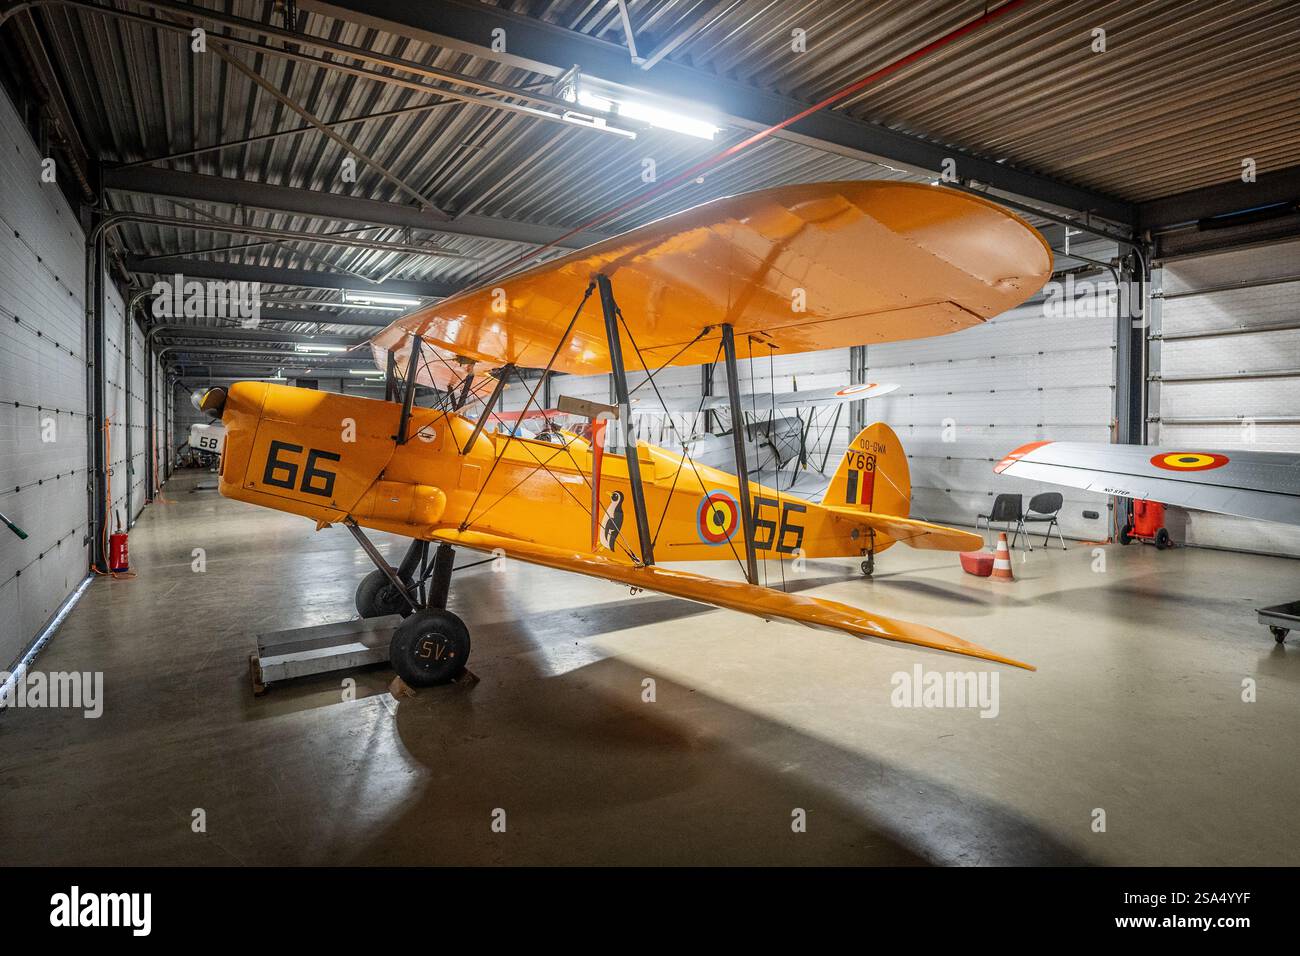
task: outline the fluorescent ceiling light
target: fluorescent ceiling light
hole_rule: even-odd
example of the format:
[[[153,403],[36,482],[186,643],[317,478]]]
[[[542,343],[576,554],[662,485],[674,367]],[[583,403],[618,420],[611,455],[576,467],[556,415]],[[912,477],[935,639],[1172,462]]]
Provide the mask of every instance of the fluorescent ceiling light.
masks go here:
[[[644,122],[654,127],[665,129],[712,141],[718,131],[718,127],[706,121],[634,101],[625,101],[618,104],[619,115]]]
[[[339,345],[320,345],[308,343],[297,343],[294,350],[299,353],[311,354],[340,353],[348,351],[348,347]]]
[[[562,120],[570,124],[613,133],[633,140],[637,138],[637,134],[633,131],[608,125],[604,116],[590,116],[572,111],[567,111],[562,114]]]
[[[606,115],[591,115],[570,110],[563,113],[561,119],[571,124],[613,133],[633,140],[637,138],[636,132],[607,124],[610,116]],[[570,85],[563,94],[564,99],[578,104],[595,113],[614,114],[614,103],[609,99],[584,91],[575,95],[574,89]]]
[[[372,376],[377,375],[374,369],[349,369],[349,374],[355,375]]]
[[[613,112],[615,104],[612,100],[605,98],[584,90],[579,93],[577,100],[580,105],[593,109],[605,112]]]
[[[361,304],[412,307],[421,304],[420,299],[407,296],[362,292],[351,290],[344,290],[344,301],[351,304]]]
[[[720,128],[708,121],[685,115],[665,108],[634,100],[620,100],[585,89],[580,89],[575,96],[570,92],[565,98],[574,99],[582,107],[600,113],[612,114],[645,123],[651,126],[709,140],[713,140]],[[605,126],[605,117],[597,116],[592,120],[582,117],[571,122],[585,121],[582,125],[598,125],[619,132],[626,132]]]

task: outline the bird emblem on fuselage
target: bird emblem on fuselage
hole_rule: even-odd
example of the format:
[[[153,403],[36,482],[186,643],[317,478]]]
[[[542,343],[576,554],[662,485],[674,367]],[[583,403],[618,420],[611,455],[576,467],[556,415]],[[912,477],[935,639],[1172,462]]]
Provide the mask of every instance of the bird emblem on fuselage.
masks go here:
[[[606,548],[612,551],[615,543],[621,531],[624,518],[623,507],[623,492],[615,490],[611,493],[609,505],[604,509],[601,530],[601,541]]]

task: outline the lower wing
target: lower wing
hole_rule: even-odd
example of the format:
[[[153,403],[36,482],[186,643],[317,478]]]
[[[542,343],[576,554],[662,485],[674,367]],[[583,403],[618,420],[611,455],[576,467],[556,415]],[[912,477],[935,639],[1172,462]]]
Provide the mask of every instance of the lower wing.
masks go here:
[[[488,533],[450,529],[434,533],[434,539],[484,552],[496,551],[522,561],[599,578],[757,616],[843,632],[861,638],[873,638],[940,650],[1032,670],[1033,666],[998,654],[937,629],[872,614],[842,603],[783,592],[746,583],[730,581],[655,566],[643,567],[622,563],[598,555],[582,553]]]
[[[1232,449],[1217,451],[1099,443],[1052,442],[1029,443],[1006,455],[993,470],[998,473],[1124,497],[1153,500],[1186,508],[1300,525],[1300,453]]]

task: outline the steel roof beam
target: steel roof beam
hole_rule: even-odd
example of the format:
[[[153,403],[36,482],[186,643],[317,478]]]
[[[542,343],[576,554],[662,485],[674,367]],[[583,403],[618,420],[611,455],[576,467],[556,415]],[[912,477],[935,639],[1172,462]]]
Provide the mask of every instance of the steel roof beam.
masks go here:
[[[554,242],[566,233],[568,229],[475,215],[461,215],[449,221],[411,206],[300,188],[266,184],[246,180],[148,167],[117,167],[103,170],[103,184],[106,189],[231,206],[243,206],[342,222],[371,223],[377,225],[420,229],[446,234],[538,245]],[[603,232],[584,232],[561,243],[566,248],[579,248],[608,237]]]
[[[280,321],[303,322],[331,325],[343,325],[380,328],[390,325],[396,313],[332,312],[269,307],[263,306],[260,311],[260,318],[264,321]]]
[[[1239,179],[1141,203],[1138,207],[1138,226],[1141,231],[1159,232],[1209,219],[1300,201],[1300,165],[1260,174],[1255,182],[1244,182]]]
[[[319,335],[311,333],[235,328],[187,327],[167,324],[150,330],[158,340],[170,345],[179,345],[184,340],[196,339],[201,342],[235,342],[277,344],[292,346],[299,344],[309,345],[350,347],[366,341],[364,336],[341,336]],[[357,352],[364,357],[369,357],[369,352]],[[340,356],[346,353],[332,353]]]
[[[260,311],[260,320],[275,322],[298,322],[329,325],[341,325],[374,328],[383,328],[390,324],[398,313],[370,312],[330,312],[311,309],[281,308],[264,305]],[[206,313],[200,316],[154,316],[150,313],[151,317],[161,322],[174,323],[182,319],[209,320],[226,320],[234,323],[227,328],[244,328],[242,321],[226,316]],[[333,303],[307,303],[324,307]],[[193,328],[215,328],[210,326],[194,326]]]
[[[168,353],[233,355],[248,358],[253,361],[290,358],[300,360],[313,367],[327,366],[345,369],[353,367],[364,368],[373,366],[369,352],[359,352],[355,356],[344,353],[317,355],[295,351],[292,347],[280,349],[268,345],[244,344],[221,345],[217,344],[198,345],[167,343],[157,348],[160,356]]]
[[[463,288],[460,283],[389,279],[380,284],[349,275],[280,267],[212,261],[181,256],[156,258],[146,261],[129,254],[125,259],[128,272],[147,275],[165,275],[181,274],[189,278],[208,278],[217,280],[255,282],[265,285],[283,285],[310,288],[342,289],[444,299]]]
[[[442,0],[438,3],[414,4],[406,0],[299,0],[302,8],[554,77],[577,65],[583,74],[621,87],[712,109],[733,124],[749,129],[767,128],[809,107],[809,103],[733,81],[665,59],[646,72],[630,61],[626,48],[498,7],[461,0]],[[957,175],[1057,209],[1091,213],[1126,225],[1134,223],[1136,208],[1126,201],[847,116],[829,108],[806,117],[775,135],[826,150],[935,175],[948,158],[956,161]],[[498,28],[508,39],[505,52],[494,52],[489,45]]]

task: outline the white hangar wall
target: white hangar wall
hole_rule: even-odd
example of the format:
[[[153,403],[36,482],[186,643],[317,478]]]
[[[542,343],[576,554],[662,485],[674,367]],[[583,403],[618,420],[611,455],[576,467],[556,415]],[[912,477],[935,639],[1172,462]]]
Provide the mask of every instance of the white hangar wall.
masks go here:
[[[40,182],[41,155],[10,100],[0,92],[0,242],[0,510],[29,534],[24,541],[0,527],[0,669],[8,669],[20,660],[62,604],[86,576],[90,561],[88,541],[89,495],[88,448],[93,412],[87,393],[87,362],[84,233],[56,184]],[[129,346],[124,302],[112,282],[106,283],[105,339],[106,415],[110,419],[112,510],[127,525],[139,514],[148,496],[144,461],[149,451],[143,332],[133,327]],[[155,382],[163,379],[155,364]],[[162,417],[155,424],[161,435]]]
[[[1170,447],[1300,451],[1300,240],[1166,261],[1156,270],[1151,349],[1150,443]],[[1170,509],[1166,519],[1175,540],[1193,545],[1300,557],[1300,527],[1181,509]]]
[[[87,404],[83,233],[56,185],[39,182],[41,156],[7,96],[0,92],[0,261],[0,510],[29,534],[25,541],[0,526],[0,669],[8,670],[17,662],[63,601],[80,583],[88,571]]]
[[[867,381],[901,384],[900,390],[866,403],[864,421],[884,421],[896,431],[908,453],[913,492],[912,516],[956,525],[973,526],[978,514],[989,512],[997,493],[1022,494],[1025,507],[1037,492],[1058,491],[1065,497],[1060,520],[1066,538],[1103,541],[1108,534],[1110,498],[1102,495],[994,474],[993,465],[1014,448],[1039,439],[1110,442],[1114,415],[1115,329],[1113,283],[1092,279],[1088,288],[1078,284],[1071,316],[1049,316],[1042,296],[973,328],[950,335],[867,347]],[[1105,296],[1087,295],[1088,289],[1107,292]],[[1097,519],[1084,518],[1084,511],[1097,512]]]

